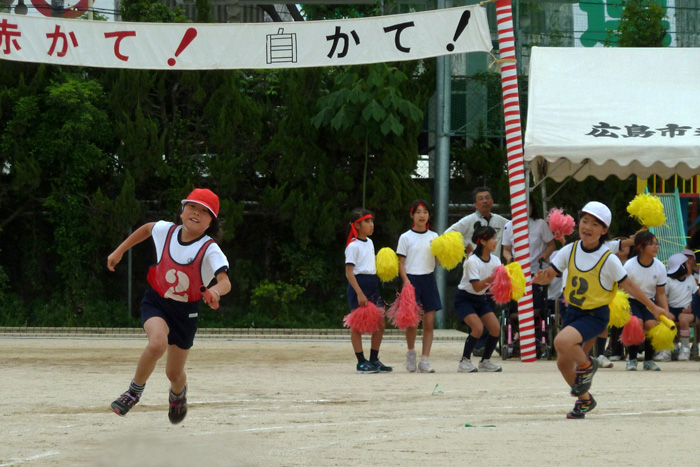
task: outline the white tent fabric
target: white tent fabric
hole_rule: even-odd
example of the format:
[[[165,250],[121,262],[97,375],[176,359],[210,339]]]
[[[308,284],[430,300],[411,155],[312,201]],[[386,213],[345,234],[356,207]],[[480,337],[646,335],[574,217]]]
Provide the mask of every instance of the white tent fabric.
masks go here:
[[[546,48],[534,47],[530,62],[529,98],[524,153],[525,162],[530,162],[531,170],[537,179],[547,175],[559,182],[572,175],[577,181],[592,176],[602,180],[613,174],[622,179],[634,174],[644,179],[655,174],[667,179],[676,173],[686,179],[700,173],[700,48]]]

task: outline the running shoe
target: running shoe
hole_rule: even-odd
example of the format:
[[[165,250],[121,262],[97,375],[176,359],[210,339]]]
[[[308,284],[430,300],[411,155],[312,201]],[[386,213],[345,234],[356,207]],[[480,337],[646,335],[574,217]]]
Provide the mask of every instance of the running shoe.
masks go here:
[[[113,411],[117,414],[121,416],[125,416],[129,411],[132,408],[139,402],[140,397],[127,389],[118,399],[111,403],[111,407]]]
[[[690,357],[690,349],[687,347],[681,347],[679,351],[678,358],[679,361],[689,361]]]
[[[391,372],[393,371],[393,367],[388,366],[384,365],[379,359],[370,362],[380,373],[387,372]]]
[[[380,371],[379,370],[375,365],[370,362],[366,360],[366,361],[357,364],[356,369],[358,374],[368,374],[377,373]]]
[[[580,396],[588,392],[591,386],[593,377],[598,368],[598,361],[594,359],[589,361],[591,364],[587,369],[577,369],[574,383],[571,389],[571,396]]]
[[[643,370],[650,371],[661,371],[661,370],[656,364],[654,361],[644,361],[643,364]]]
[[[671,353],[667,350],[663,350],[656,352],[656,353],[653,358],[654,361],[661,362],[668,362],[672,360]]]
[[[597,404],[595,400],[591,394],[590,398],[584,400],[578,399],[575,403],[574,409],[567,414],[567,419],[584,419],[586,414],[595,408]]]
[[[459,364],[458,371],[459,372],[465,372],[469,373],[478,371],[478,368],[471,363],[470,359],[465,358],[463,357]]]
[[[637,359],[630,359],[632,360],[627,360],[626,367],[626,371],[637,371],[638,361]]]
[[[600,368],[613,368],[614,364],[604,355],[601,354],[596,358],[598,362]]]
[[[416,359],[416,355],[415,351],[413,352],[408,352],[406,355],[406,368],[408,372],[416,372],[417,368]]]
[[[422,359],[418,366],[418,371],[422,373],[435,373],[435,371],[431,366],[428,360]]]
[[[495,364],[489,360],[483,360],[479,362],[479,370],[481,371],[492,372],[500,372],[502,371],[502,367],[496,364]]]
[[[176,398],[176,396],[170,390],[169,399],[169,407],[168,418],[172,424],[177,424],[181,422],[186,417],[187,411],[187,402],[186,395],[187,387],[185,386],[182,394]]]

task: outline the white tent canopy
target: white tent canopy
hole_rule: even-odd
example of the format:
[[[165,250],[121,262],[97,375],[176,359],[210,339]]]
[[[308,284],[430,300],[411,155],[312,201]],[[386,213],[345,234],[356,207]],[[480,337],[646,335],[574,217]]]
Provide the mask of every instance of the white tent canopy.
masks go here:
[[[529,98],[524,156],[536,178],[546,175],[558,181],[573,176],[577,181],[592,176],[602,180],[612,175],[624,178],[634,174],[644,179],[655,174],[667,179],[676,173],[686,179],[700,173],[700,48],[546,48],[534,47],[530,62]]]

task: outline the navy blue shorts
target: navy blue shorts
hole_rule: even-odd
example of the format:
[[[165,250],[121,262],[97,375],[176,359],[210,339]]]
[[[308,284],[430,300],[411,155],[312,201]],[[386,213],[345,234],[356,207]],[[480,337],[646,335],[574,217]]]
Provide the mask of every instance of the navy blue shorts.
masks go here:
[[[570,326],[577,330],[581,334],[584,343],[585,342],[599,336],[608,326],[610,310],[608,305],[588,310],[584,310],[570,304],[566,308],[565,312],[563,316],[562,328]]]
[[[192,347],[195,334],[198,326],[199,306],[199,302],[178,302],[171,299],[162,298],[157,292],[149,288],[146,292],[141,303],[141,314],[142,326],[149,319],[153,317],[159,317],[164,319],[169,329],[168,340],[168,345],[175,345],[180,348],[186,350]]]
[[[692,295],[691,306],[691,311],[697,320],[700,320],[700,296],[698,291],[697,291]]]
[[[359,274],[355,276],[360,288],[370,302],[374,303],[378,307],[382,307],[383,303],[379,289],[379,280],[376,274]],[[352,286],[348,283],[347,290],[347,299],[351,310],[358,308],[359,304],[357,294]]]
[[[458,289],[455,295],[455,300],[454,302],[455,310],[461,322],[469,315],[475,313],[480,318],[493,311],[491,303],[486,294],[480,295],[472,294],[460,289]]]
[[[674,315],[675,319],[675,321],[678,321],[679,317],[682,313],[683,312],[683,308],[679,307],[669,307],[669,311]]]
[[[642,320],[643,323],[650,320],[656,320],[652,312],[648,310],[645,305],[644,305],[636,299],[630,298],[629,302],[633,316],[634,316]]]
[[[442,306],[434,273],[423,275],[418,275],[406,274],[415,289],[416,302],[421,306],[423,310],[427,312],[441,310]]]

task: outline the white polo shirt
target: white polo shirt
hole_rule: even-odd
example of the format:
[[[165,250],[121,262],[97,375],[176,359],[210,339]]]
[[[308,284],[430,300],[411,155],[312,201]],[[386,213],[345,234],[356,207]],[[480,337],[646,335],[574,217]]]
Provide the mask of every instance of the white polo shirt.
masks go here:
[[[422,232],[417,232],[413,230],[409,230],[401,235],[399,239],[396,254],[405,258],[404,266],[407,274],[418,275],[425,275],[434,272],[436,263],[435,259],[430,250],[431,241],[438,236],[436,232],[429,230]]]
[[[546,221],[539,219],[528,218],[528,234],[530,258],[530,268],[533,275],[540,270],[539,265],[536,261],[538,257],[544,253],[547,247],[547,243],[555,239]],[[509,220],[503,228],[502,245],[513,247],[514,242],[513,221]]]
[[[489,287],[487,287],[478,292],[474,290],[472,282],[482,280],[489,277],[497,266],[501,265],[501,262],[499,258],[492,254],[490,256],[489,261],[485,261],[476,255],[471,254],[464,264],[463,275],[458,288],[472,294],[478,295],[482,295],[486,293]]]
[[[685,277],[684,280],[679,280],[669,277],[665,286],[665,291],[668,298],[668,303],[669,307],[678,308],[686,308],[691,305],[692,295],[698,290],[698,286],[693,277]]]
[[[478,211],[466,216],[445,230],[445,233],[452,231],[457,231],[463,234],[465,246],[470,244],[473,250],[476,246],[471,240],[478,222],[482,226],[490,226],[496,230],[497,245],[493,254],[500,258],[501,256],[501,249],[503,229],[508,221],[508,219],[497,214],[491,213],[491,217],[487,220]]]

